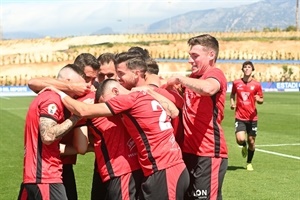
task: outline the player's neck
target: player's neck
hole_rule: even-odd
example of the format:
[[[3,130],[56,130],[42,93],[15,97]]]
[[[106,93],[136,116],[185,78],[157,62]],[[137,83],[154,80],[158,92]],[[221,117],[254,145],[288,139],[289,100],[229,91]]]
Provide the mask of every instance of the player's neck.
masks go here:
[[[139,78],[138,82],[136,84],[137,87],[140,86],[146,85],[146,83],[145,79],[141,78]]]
[[[250,82],[252,80],[252,76],[245,76],[242,78],[243,82]]]

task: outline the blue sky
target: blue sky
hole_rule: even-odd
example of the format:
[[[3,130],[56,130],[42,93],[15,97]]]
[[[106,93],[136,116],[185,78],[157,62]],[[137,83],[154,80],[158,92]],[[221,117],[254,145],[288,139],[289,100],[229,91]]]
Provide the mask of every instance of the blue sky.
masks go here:
[[[33,32],[45,35],[61,36],[74,35],[82,35],[89,34],[105,27],[110,27],[116,32],[125,32],[132,27],[138,24],[142,25],[146,25],[184,13],[195,10],[203,10],[217,8],[235,7],[236,6],[254,3],[261,0],[96,0],[92,1],[88,0],[85,1],[81,0],[41,0],[37,1],[25,0],[0,0],[1,25],[3,32],[15,32],[20,31]]]

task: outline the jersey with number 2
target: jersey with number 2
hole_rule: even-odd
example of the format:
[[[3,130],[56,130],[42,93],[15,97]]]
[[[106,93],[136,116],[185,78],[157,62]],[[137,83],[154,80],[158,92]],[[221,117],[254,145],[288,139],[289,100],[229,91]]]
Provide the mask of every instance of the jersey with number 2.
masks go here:
[[[113,98],[106,102],[112,113],[116,114],[121,113],[123,117],[123,121],[130,135],[135,142],[138,150],[138,156],[140,164],[145,176],[148,176],[159,170],[165,169],[183,162],[180,149],[175,139],[170,119],[163,107],[150,95],[143,92],[133,92],[127,95],[120,95]]]

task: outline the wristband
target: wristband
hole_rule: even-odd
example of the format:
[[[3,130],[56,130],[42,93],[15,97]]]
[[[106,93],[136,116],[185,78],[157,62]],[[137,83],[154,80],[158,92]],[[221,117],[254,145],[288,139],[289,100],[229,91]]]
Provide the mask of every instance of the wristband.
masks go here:
[[[63,99],[68,95],[61,91],[57,93],[59,94],[61,99]]]

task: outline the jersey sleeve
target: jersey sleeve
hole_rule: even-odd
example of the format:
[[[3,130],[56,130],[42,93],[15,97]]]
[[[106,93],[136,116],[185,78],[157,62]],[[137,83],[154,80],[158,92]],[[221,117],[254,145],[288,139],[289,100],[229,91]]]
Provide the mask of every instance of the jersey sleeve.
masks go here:
[[[182,95],[181,97],[180,94],[174,89],[169,89],[159,88],[155,88],[154,91],[162,95],[167,98],[175,104],[177,108],[182,109],[184,102]]]
[[[223,72],[223,71],[218,68],[212,68],[214,69],[210,70],[206,76],[207,78],[205,79],[209,78],[213,78],[217,80],[219,82],[220,86],[220,91],[224,91],[225,90],[226,92],[227,88],[227,81],[225,76]]]
[[[46,92],[41,94],[46,97],[41,99],[39,106],[40,108],[40,117],[45,117],[50,118],[56,121],[57,122],[59,121],[61,116],[62,116],[63,110],[62,102],[57,94],[53,92]]]
[[[138,97],[140,93],[142,93],[142,91],[140,92],[133,92],[126,95],[120,95],[116,96],[105,102],[106,104],[114,115],[115,115],[128,110],[132,108],[135,102],[135,101]]]
[[[94,102],[95,96],[95,92],[91,92],[81,97],[80,97],[76,99],[81,102],[88,103]],[[79,127],[86,126],[87,124],[87,119],[85,118],[83,118],[79,121],[78,121],[76,125],[75,126],[75,127]]]
[[[237,94],[236,93],[236,83],[238,82],[234,81],[233,80],[231,93],[233,95]]]

